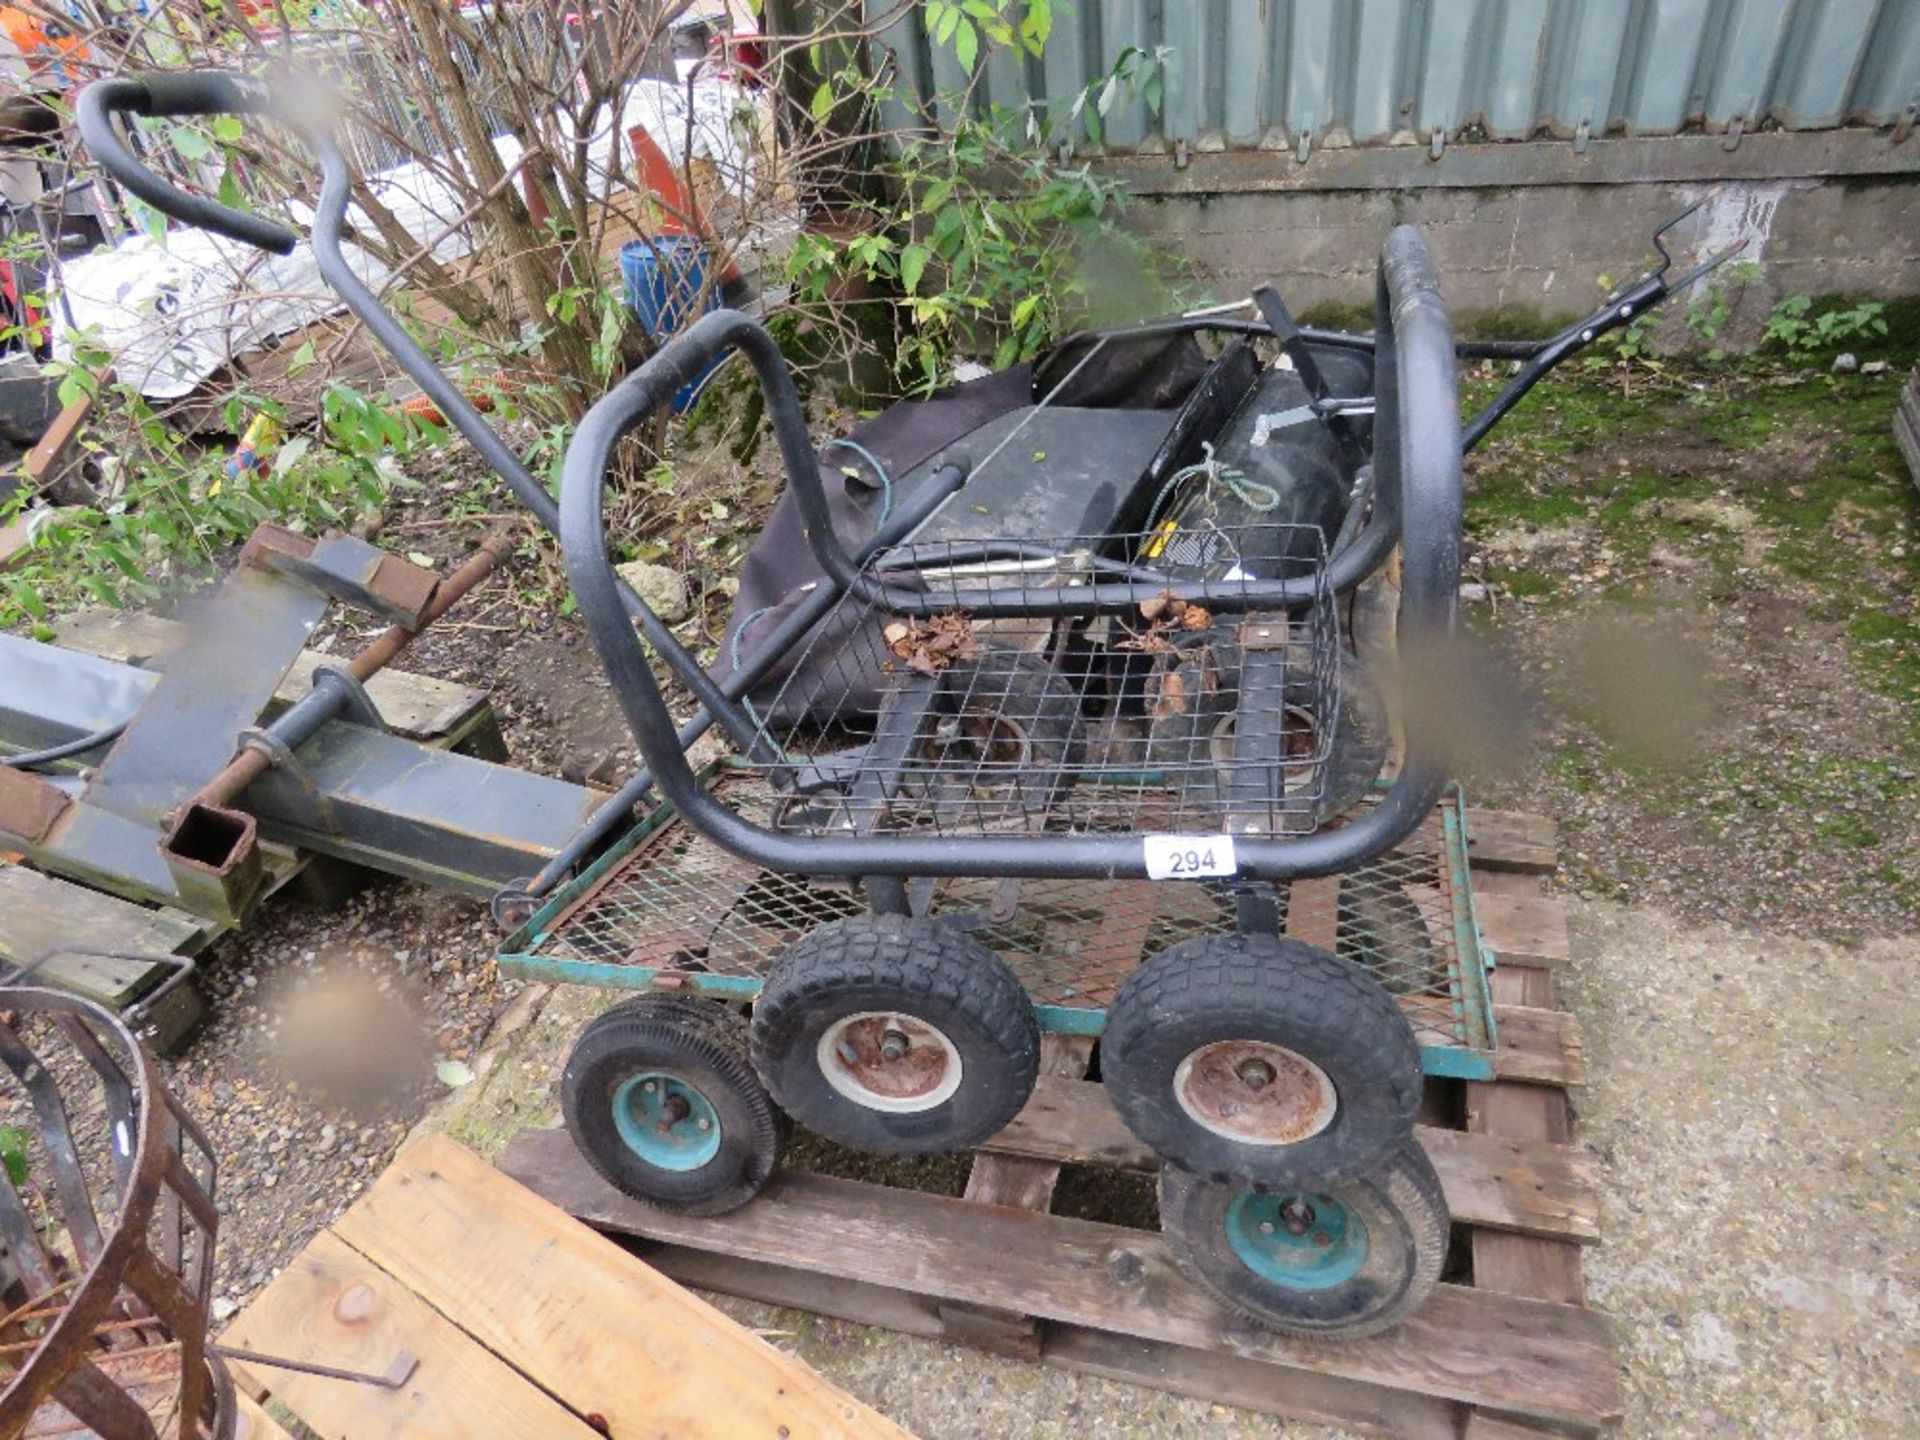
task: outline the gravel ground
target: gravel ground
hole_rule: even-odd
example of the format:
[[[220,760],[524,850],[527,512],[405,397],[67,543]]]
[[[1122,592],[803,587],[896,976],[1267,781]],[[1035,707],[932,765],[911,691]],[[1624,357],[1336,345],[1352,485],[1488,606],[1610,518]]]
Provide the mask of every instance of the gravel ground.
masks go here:
[[[1587,1254],[1589,1300],[1613,1316],[1621,1344],[1629,1436],[1909,1437],[1920,1433],[1920,1181],[1920,1110],[1913,1084],[1920,1057],[1920,937],[1874,941],[1854,950],[1788,935],[1686,925],[1660,909],[1574,904],[1575,964],[1566,972],[1572,1006],[1584,1025],[1592,1085],[1579,1101],[1579,1138],[1608,1164],[1603,1244]]]
[[[163,1063],[170,1087],[208,1131],[220,1161],[219,1196],[222,1214],[215,1311],[223,1319],[267,1281],[378,1174],[412,1124],[446,1091],[435,1067],[469,1064],[506,1001],[508,988],[491,959],[497,935],[480,905],[383,879],[335,913],[323,914],[301,903],[274,904],[242,943],[230,942],[204,973],[214,1019],[185,1054]]]

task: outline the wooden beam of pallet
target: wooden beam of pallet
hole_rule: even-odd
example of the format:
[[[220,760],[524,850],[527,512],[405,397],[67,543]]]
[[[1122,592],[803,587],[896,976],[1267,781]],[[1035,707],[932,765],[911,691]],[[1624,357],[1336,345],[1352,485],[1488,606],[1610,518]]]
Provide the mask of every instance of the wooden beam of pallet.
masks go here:
[[[1555,897],[1507,893],[1475,887],[1474,911],[1483,941],[1494,951],[1498,963],[1558,967],[1569,962],[1571,950],[1565,905]]]
[[[778,1174],[755,1203],[716,1220],[669,1214],[622,1197],[586,1165],[563,1130],[524,1132],[501,1160],[505,1171],[595,1226],[988,1306],[1157,1342],[1231,1353],[1303,1370],[1574,1424],[1601,1424],[1620,1413],[1610,1325],[1594,1311],[1443,1285],[1418,1315],[1388,1334],[1331,1346],[1250,1329],[1178,1274],[1158,1234],[1072,1218],[1005,1210],[947,1197],[801,1173]]]
[[[1472,1242],[1477,1286],[1568,1303],[1580,1303],[1584,1297],[1579,1250],[1531,1238],[1476,1231]],[[1469,1131],[1511,1139],[1567,1144],[1572,1134],[1572,1115],[1564,1090],[1550,1086],[1495,1081],[1470,1083],[1467,1087],[1467,1122]],[[1493,981],[1496,995],[1519,996],[1540,1003],[1505,1008],[1538,1016],[1564,1016],[1543,1006],[1553,1000],[1553,977],[1550,971],[1515,966],[1496,971]],[[1501,1039],[1504,1046],[1508,1031],[1503,1027]]]
[[[1415,1131],[1440,1175],[1455,1221],[1590,1244],[1599,1240],[1598,1167],[1593,1157],[1568,1145],[1524,1141],[1424,1126]],[[1131,1134],[1099,1083],[1042,1076],[1029,1103],[1010,1126],[981,1148],[997,1154],[1064,1163],[1094,1164],[1145,1172],[1158,1169],[1158,1156]]]
[[[1569,1013],[1537,1006],[1505,1004],[1496,1002],[1494,1008],[1497,1036],[1494,1066],[1497,1079],[1537,1085],[1578,1088],[1586,1083],[1584,1048],[1577,1021]],[[1492,979],[1492,992],[1497,998],[1505,990],[1497,970]]]
[[[1576,1247],[1535,1238],[1475,1229],[1470,1239],[1476,1288],[1578,1305],[1585,1299],[1581,1255]],[[1498,1081],[1469,1083],[1466,1088],[1467,1126],[1474,1133],[1531,1142],[1571,1142],[1574,1116],[1565,1090],[1548,1085],[1512,1083],[1513,1065],[1502,1071],[1496,1062]],[[1533,964],[1511,951],[1489,980],[1501,1020],[1500,1047],[1525,1042],[1528,1028],[1558,1027],[1571,1039],[1565,1050],[1578,1059],[1578,1038],[1568,1017],[1557,1010],[1556,968],[1566,953]],[[1478,1410],[1469,1417],[1464,1440],[1520,1440],[1545,1434],[1524,1417]],[[1506,893],[1529,900],[1535,908],[1558,905],[1535,888],[1530,891],[1516,887]],[[1558,933],[1565,938],[1564,915]]]
[[[1469,1413],[1464,1429],[1460,1433],[1459,1440],[1561,1440],[1562,1432],[1521,1420],[1500,1417],[1478,1410]]]
[[[1071,1370],[1261,1412],[1411,1440],[1460,1440],[1459,1407],[1453,1402],[1226,1354],[1219,1354],[1058,1322],[1047,1322],[1042,1328],[1039,1361]],[[908,1291],[720,1253],[644,1242],[647,1261],[682,1284],[935,1340],[951,1339],[937,1301]]]
[[[906,1432],[827,1383],[796,1358],[782,1353],[692,1295],[451,1142],[435,1136],[409,1145],[377,1183],[336,1222],[332,1233],[434,1310],[452,1318],[489,1352],[502,1356],[576,1415],[598,1415],[612,1436],[830,1436],[847,1440],[907,1440]],[[504,1434],[507,1428],[483,1428],[469,1433]]]
[[[1524,813],[1468,807],[1466,819],[1470,864],[1480,870],[1552,875],[1557,867],[1557,824],[1547,817]]]
[[[0,958],[14,965],[30,964],[68,946],[160,957],[192,954],[202,947],[219,926],[177,910],[148,908],[23,866],[0,862]],[[75,993],[113,1008],[124,1008],[175,969],[163,960],[145,961],[93,954],[63,954],[47,960],[35,976],[39,982]]]
[[[83,392],[65,404],[25,457],[22,467],[30,486],[38,490],[53,480],[67,463],[90,414],[99,391],[113,384],[114,372],[110,369],[101,377],[98,387]]]
[[[965,1192],[966,1200],[1044,1213],[1050,1209],[1062,1162],[1053,1156],[1003,1152],[975,1154]],[[949,1304],[938,1307],[947,1339],[1004,1354],[1038,1359],[1041,1342],[1040,1324],[1029,1314],[962,1304]],[[1042,1039],[1041,1078],[1055,1077],[1066,1083],[1080,1083],[1089,1068],[1093,1043],[1090,1037],[1047,1035]]]

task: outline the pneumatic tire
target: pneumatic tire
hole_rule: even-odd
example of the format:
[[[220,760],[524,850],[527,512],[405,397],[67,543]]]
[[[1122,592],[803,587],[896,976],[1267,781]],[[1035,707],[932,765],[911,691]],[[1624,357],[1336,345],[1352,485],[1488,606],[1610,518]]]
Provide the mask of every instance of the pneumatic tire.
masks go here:
[[[1300,941],[1258,934],[1199,937],[1171,945],[1127,977],[1109,1009],[1099,1055],[1106,1092],[1131,1130],[1165,1160],[1206,1178],[1266,1188],[1334,1183],[1354,1178],[1384,1161],[1411,1135],[1423,1088],[1419,1048],[1410,1026],[1387,990],[1356,967]]]
[[[822,925],[792,945],[774,968],[753,1010],[752,1062],[773,1097],[797,1123],[850,1148],[889,1156],[971,1149],[1006,1126],[1027,1102],[1038,1074],[1040,1033],[1030,1000],[1007,964],[965,932],[935,918],[864,915]]]
[[[684,996],[647,994],[622,1002],[595,1019],[582,1032],[568,1056],[561,1083],[563,1120],[578,1149],[601,1176],[628,1196],[666,1210],[701,1216],[725,1214],[752,1199],[777,1169],[790,1126],[769,1099],[750,1062],[745,1020],[717,1003]]]
[[[929,803],[939,829],[977,827],[983,815],[1036,822],[1048,811],[1070,772],[1079,732],[1079,695],[1045,657],[988,644],[975,659],[957,661],[941,672],[935,712],[929,732],[901,768],[901,801]]]
[[[1162,1229],[1175,1264],[1189,1279],[1239,1315],[1264,1328],[1308,1339],[1356,1339],[1400,1325],[1425,1303],[1439,1280],[1448,1247],[1449,1213],[1439,1179],[1419,1143],[1409,1139],[1366,1175],[1338,1184],[1328,1183],[1289,1193],[1266,1193],[1203,1179],[1172,1167],[1163,1167],[1158,1188]]]

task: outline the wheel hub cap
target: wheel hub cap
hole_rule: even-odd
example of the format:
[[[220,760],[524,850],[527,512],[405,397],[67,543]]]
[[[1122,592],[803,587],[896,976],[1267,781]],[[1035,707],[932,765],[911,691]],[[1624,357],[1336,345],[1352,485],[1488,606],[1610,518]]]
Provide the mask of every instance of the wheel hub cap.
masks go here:
[[[1301,1290],[1325,1289],[1351,1280],[1365,1262],[1368,1246],[1366,1227],[1357,1214],[1330,1195],[1262,1194],[1245,1190],[1231,1202],[1223,1219],[1229,1246],[1240,1262],[1263,1280],[1283,1288]]]
[[[622,1141],[646,1163],[664,1170],[679,1172],[693,1171],[710,1162],[719,1151],[722,1136],[718,1114],[703,1092],[678,1077],[662,1072],[650,1072],[629,1077],[615,1089],[611,1103],[615,1128]]]
[[[1332,1121],[1339,1105],[1331,1080],[1316,1064],[1286,1047],[1261,1041],[1229,1040],[1206,1045],[1186,1056],[1174,1075],[1175,1095],[1183,1111],[1201,1127],[1236,1142],[1255,1145],[1295,1144],[1323,1131]]]
[[[838,1094],[866,1108],[891,1113],[910,1113],[930,1109],[949,1100],[959,1087],[962,1067],[960,1056],[950,1040],[935,1026],[897,1012],[864,1012],[843,1018],[827,1028],[820,1038],[816,1060],[829,1084]]]

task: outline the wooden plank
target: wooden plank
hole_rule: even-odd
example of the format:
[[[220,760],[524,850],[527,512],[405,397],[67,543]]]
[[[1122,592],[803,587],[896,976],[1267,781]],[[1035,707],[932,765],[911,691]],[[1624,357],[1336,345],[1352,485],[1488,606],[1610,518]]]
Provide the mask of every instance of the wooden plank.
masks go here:
[[[1457,1440],[1457,1407],[1451,1402],[1230,1355],[1197,1350],[1056,1322],[1044,1323],[1039,1362],[1274,1415],[1305,1418],[1415,1440]],[[936,1340],[949,1339],[936,1302],[908,1291],[681,1246],[643,1242],[645,1258],[663,1272],[690,1286]]]
[[[766,1264],[715,1251],[708,1251],[639,1239],[630,1241],[649,1265],[682,1285],[751,1299],[936,1340],[946,1340],[947,1329],[938,1300],[904,1290],[795,1267]]]
[[[577,1413],[603,1416],[611,1435],[841,1437],[905,1440],[905,1432],[666,1278],[443,1137],[429,1137],[407,1146],[371,1190],[337,1221],[332,1233],[467,1331]],[[485,1256],[485,1264],[460,1263],[465,1256]]]
[[[1565,905],[1555,896],[1475,891],[1474,912],[1484,943],[1495,952],[1498,964],[1533,965],[1553,968],[1568,963],[1571,952]]]
[[[1477,870],[1551,874],[1557,869],[1557,824],[1550,818],[1527,813],[1469,807],[1466,816],[1470,864]]]
[[[406,1384],[396,1391],[263,1367],[248,1374],[306,1425],[323,1435],[373,1440],[381,1436],[417,1440],[463,1440],[475,1436],[545,1440],[592,1440],[599,1432],[523,1378],[514,1369],[329,1231],[320,1233],[223,1334],[224,1343],[275,1355],[375,1373],[385,1372],[402,1349],[415,1355],[419,1365]],[[450,1267],[459,1251],[433,1258]],[[523,1291],[518,1303],[527,1307],[531,1292]]]
[[[1474,1283],[1477,1291],[1528,1297],[1573,1306],[1584,1305],[1585,1295],[1579,1249],[1572,1245],[1532,1237],[1477,1229],[1472,1232],[1472,1256]]]
[[[1059,1159],[1043,1156],[977,1152],[970,1170],[964,1198],[977,1203],[1006,1206],[1043,1213],[1049,1210],[1062,1166]],[[999,1353],[1033,1359],[1039,1356],[1041,1338],[1038,1322],[1027,1313],[956,1304],[939,1307],[949,1339]],[[1078,1081],[1089,1068],[1093,1042],[1091,1038],[1049,1034],[1042,1037],[1040,1075]]]
[[[64,467],[93,407],[97,393],[111,384],[114,373],[110,370],[102,376],[97,388],[84,391],[63,407],[24,458],[22,468],[31,488],[38,489],[50,483]]]
[[[1285,935],[1330,952],[1337,950],[1338,904],[1341,877],[1336,875],[1295,881],[1290,885],[1285,924]]]
[[[1178,1274],[1159,1235],[1088,1221],[970,1204],[963,1200],[801,1173],[778,1174],[757,1200],[723,1218],[706,1220],[658,1211],[618,1194],[582,1161],[563,1130],[525,1132],[501,1161],[505,1170],[592,1225],[976,1304],[1029,1311],[1044,1318],[1171,1344],[1232,1353],[1325,1374],[1545,1418],[1597,1425],[1620,1413],[1610,1324],[1595,1312],[1443,1284],[1419,1314],[1387,1334],[1330,1346],[1253,1331]]]
[[[482,719],[489,702],[483,690],[390,667],[374,674],[365,687],[391,729],[408,738],[431,741],[465,733]],[[57,642],[72,649],[143,668],[163,669],[165,657],[183,642],[188,628],[185,624],[138,612],[113,612],[96,608],[82,611],[59,622],[55,628]],[[308,692],[316,665],[344,665],[348,657],[303,650],[273,696],[273,709],[292,704]]]
[[[1535,1007],[1495,1003],[1494,1009],[1497,1037],[1494,1066],[1497,1079],[1562,1087],[1576,1087],[1586,1084],[1584,1046],[1575,1018],[1566,1012]]]
[[[1557,1432],[1518,1420],[1492,1415],[1483,1411],[1473,1411],[1469,1415],[1460,1440],[1552,1440]]]
[[[1538,874],[1509,870],[1491,870],[1475,867],[1471,873],[1472,891],[1476,902],[1483,896],[1495,894],[1538,896],[1546,893],[1551,880]]]
[[[22,866],[0,861],[0,957],[16,965],[29,964],[65,946],[163,956],[194,953],[219,927],[178,910],[149,908]],[[119,1009],[130,1003],[176,970],[171,964],[92,954],[55,956],[35,972],[37,980]]]
[[[1540,1239],[1477,1229],[1470,1232],[1475,1285],[1487,1290],[1570,1304],[1583,1303],[1584,1291],[1581,1257],[1577,1248]],[[1564,1089],[1495,1081],[1467,1085],[1467,1124],[1473,1132],[1517,1141],[1567,1143],[1572,1138],[1572,1112]],[[1496,1005],[1497,1015],[1557,1016],[1571,1033],[1571,1017],[1550,1009],[1556,989],[1553,971],[1503,966],[1490,980],[1496,1000],[1521,1000],[1526,1005]],[[1501,1020],[1500,1045],[1504,1050],[1520,1029]]]
[[[1062,1163],[1071,1157],[1036,1151],[1002,1150],[976,1155],[965,1194],[967,1199],[987,1204],[1008,1205],[1035,1211],[1048,1210]],[[1093,1038],[1050,1034],[1043,1036],[1040,1069],[1040,1082],[1082,1085],[1091,1060]],[[1117,1123],[1119,1116],[1107,1107]]]
[[[290,1434],[260,1404],[244,1394],[239,1394],[233,1440],[292,1440]]]
[[[1214,1352],[1144,1340],[1076,1326],[1059,1326],[1049,1329],[1043,1360],[1067,1368],[1221,1404],[1408,1440],[1455,1440],[1459,1433],[1458,1405],[1443,1399]]]
[[[1422,1125],[1415,1131],[1445,1186],[1450,1212],[1462,1223],[1590,1243],[1599,1240],[1598,1165],[1593,1156],[1562,1143],[1530,1142]],[[1042,1076],[1030,1101],[1013,1123],[982,1148],[998,1154],[1150,1172],[1158,1168],[1158,1156],[1133,1136],[1098,1083]]]

